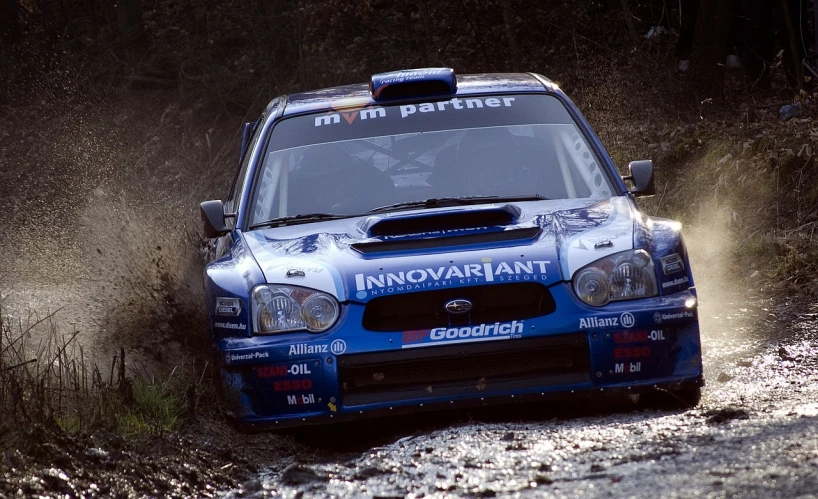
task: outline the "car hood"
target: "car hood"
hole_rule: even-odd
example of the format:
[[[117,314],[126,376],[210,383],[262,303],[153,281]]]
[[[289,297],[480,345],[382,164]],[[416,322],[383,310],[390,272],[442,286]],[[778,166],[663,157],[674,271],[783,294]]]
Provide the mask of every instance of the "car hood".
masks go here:
[[[365,301],[378,296],[454,287],[513,282],[538,281],[546,285],[569,280],[578,269],[604,256],[634,248],[634,229],[640,224],[638,212],[628,197],[617,196],[603,200],[568,200],[521,202],[403,211],[353,218],[250,231],[243,234],[268,283],[301,286],[326,291],[342,301]]]

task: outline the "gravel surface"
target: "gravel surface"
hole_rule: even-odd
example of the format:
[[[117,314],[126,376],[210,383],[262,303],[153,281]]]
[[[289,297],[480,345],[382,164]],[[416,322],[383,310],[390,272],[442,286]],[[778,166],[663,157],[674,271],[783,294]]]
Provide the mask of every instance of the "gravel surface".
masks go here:
[[[321,497],[330,496],[395,497],[591,496],[684,497],[816,497],[818,490],[818,334],[815,321],[818,314],[792,311],[799,307],[788,304],[776,306],[758,298],[750,300],[726,299],[702,309],[707,385],[699,408],[683,411],[662,411],[622,405],[556,410],[552,407],[533,406],[396,419],[322,430],[304,430],[295,436],[311,450],[301,453],[283,470],[269,470],[226,495],[233,497]]]

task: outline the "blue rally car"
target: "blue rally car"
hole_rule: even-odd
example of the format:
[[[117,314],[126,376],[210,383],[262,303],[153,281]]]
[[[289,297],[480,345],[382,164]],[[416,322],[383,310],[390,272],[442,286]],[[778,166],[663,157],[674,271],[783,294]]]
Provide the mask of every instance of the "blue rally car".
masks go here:
[[[370,82],[274,98],[257,122],[245,124],[241,163],[227,199],[201,203],[201,212],[215,255],[205,272],[206,299],[213,340],[218,350],[224,400],[238,422],[247,429],[274,428],[428,409],[607,394],[663,394],[693,406],[698,403],[703,379],[696,293],[679,223],[642,214],[634,198],[654,194],[652,161],[633,161],[624,179],[579,111],[555,84],[538,74],[459,75],[445,67],[376,74]]]

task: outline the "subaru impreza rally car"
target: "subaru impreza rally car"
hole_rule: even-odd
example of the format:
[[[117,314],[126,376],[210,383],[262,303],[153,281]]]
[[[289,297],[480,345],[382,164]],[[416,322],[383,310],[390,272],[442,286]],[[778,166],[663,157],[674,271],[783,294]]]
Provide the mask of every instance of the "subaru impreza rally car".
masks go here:
[[[274,98],[257,122],[245,124],[240,166],[226,199],[201,203],[206,236],[217,239],[204,278],[212,338],[219,354],[223,397],[238,422],[248,429],[291,426],[438,408],[608,394],[668,394],[691,405],[698,403],[703,379],[696,293],[679,223],[640,213],[634,198],[654,194],[652,161],[634,161],[624,179],[577,108],[555,84],[538,74],[457,75],[446,67],[377,74],[368,82]]]

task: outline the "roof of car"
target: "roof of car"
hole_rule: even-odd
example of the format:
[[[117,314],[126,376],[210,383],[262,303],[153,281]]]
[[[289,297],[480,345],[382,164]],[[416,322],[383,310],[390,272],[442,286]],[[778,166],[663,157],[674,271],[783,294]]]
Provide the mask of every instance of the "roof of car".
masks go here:
[[[360,83],[291,94],[287,98],[287,103],[283,114],[286,116],[328,109],[334,109],[378,104],[382,106],[386,102],[373,100],[368,83]],[[511,93],[553,91],[558,88],[549,80],[541,76],[528,73],[489,73],[485,74],[457,74],[457,92],[452,96],[464,96],[491,93]]]

